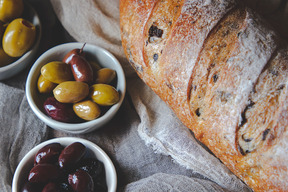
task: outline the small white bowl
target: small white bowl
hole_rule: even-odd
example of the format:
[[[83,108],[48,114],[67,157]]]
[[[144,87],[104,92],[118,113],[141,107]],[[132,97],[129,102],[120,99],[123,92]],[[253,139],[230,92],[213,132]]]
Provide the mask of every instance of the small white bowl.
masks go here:
[[[69,145],[75,142],[80,142],[85,145],[88,151],[87,152],[93,156],[95,156],[99,161],[103,162],[105,170],[107,187],[108,187],[108,192],[115,192],[117,187],[117,176],[115,168],[111,160],[103,150],[98,146],[92,142],[84,139],[71,137],[64,137],[60,138],[57,138],[46,141],[36,146],[28,152],[20,162],[17,167],[13,177],[12,186],[12,192],[20,192],[21,188],[28,177],[29,172],[33,166],[34,160],[34,158],[37,152],[43,147],[48,144],[52,143],[57,142],[64,146],[64,147]]]
[[[109,52],[104,49],[94,45],[88,44],[85,45],[84,50],[85,53],[97,61],[102,67],[106,67],[115,70],[117,75],[117,84],[115,88],[120,94],[120,100],[101,116],[97,119],[80,123],[66,123],[54,120],[47,115],[44,111],[43,104],[43,100],[37,90],[37,81],[40,74],[41,67],[46,64],[52,61],[61,61],[64,57],[70,50],[78,48],[82,48],[83,43],[76,42],[74,43],[68,43],[59,45],[50,49],[40,56],[36,61],[30,70],[27,78],[26,85],[26,94],[28,102],[34,113],[45,123],[52,128],[65,132],[76,134],[80,134],[90,132],[101,127],[112,119],[117,112],[121,105],[124,99],[126,90],[126,84],[125,75],[121,65],[115,57]]]
[[[32,6],[30,5],[26,2],[24,2],[24,10],[23,17],[35,25],[37,32],[37,36],[34,44],[32,48],[22,56],[12,63],[2,67],[0,67],[0,80],[8,79],[9,78],[15,75],[20,72],[27,67],[32,64],[33,60],[35,57],[37,53],[41,39],[42,32],[42,28],[39,16]]]

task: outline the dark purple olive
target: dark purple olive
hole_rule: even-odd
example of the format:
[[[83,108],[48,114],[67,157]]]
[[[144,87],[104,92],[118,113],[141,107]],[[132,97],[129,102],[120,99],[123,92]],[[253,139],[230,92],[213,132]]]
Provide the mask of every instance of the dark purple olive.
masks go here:
[[[75,169],[79,170],[81,169],[89,173],[89,174],[92,178],[94,183],[94,190],[98,192],[106,192],[107,190],[106,177],[104,165],[102,162],[95,158],[86,158],[82,160],[81,160],[77,166],[77,168]]]
[[[77,169],[81,169],[89,173],[90,175],[93,179],[99,177],[105,177],[104,167],[103,163],[98,160],[99,159],[93,158],[86,158],[82,160],[78,163]]]
[[[44,108],[46,112],[52,119],[63,122],[72,122],[75,118],[76,116],[73,109],[73,105],[71,104],[66,103],[62,103],[58,101],[53,97],[48,97],[44,103]]]
[[[61,172],[61,177],[57,179],[58,180],[54,182],[58,185],[58,186],[61,192],[73,192],[73,191],[68,181],[68,174],[69,174],[66,170],[62,169],[61,168],[62,174]]]
[[[64,148],[64,150],[62,150],[61,154],[60,154],[58,162],[59,162],[59,166],[64,169],[70,169],[74,167],[84,155],[86,151],[86,146],[79,142],[75,142],[71,144]]]
[[[28,177],[28,181],[38,183],[48,183],[48,182],[56,180],[61,177],[61,174],[62,172],[58,166],[50,164],[38,164],[31,169]]]
[[[42,191],[43,192],[62,192],[61,189],[57,183],[53,182],[49,182],[49,183],[45,185]]]
[[[84,51],[83,50],[86,44],[87,43],[84,43],[81,49],[74,49],[68,52],[64,57],[62,61],[63,62],[69,64],[70,64],[70,62],[73,56],[75,55],[79,55],[83,57],[84,57],[86,56]]]
[[[57,163],[59,156],[64,148],[60,143],[52,143],[43,147],[39,150],[35,156],[34,163],[34,165],[41,164],[50,163],[48,164],[53,164]]]
[[[22,186],[21,192],[38,192],[42,190],[43,186],[41,184],[37,183],[26,182],[23,187]]]
[[[82,170],[78,170],[73,174],[69,174],[68,179],[69,183],[74,191],[77,192],[93,192],[94,190],[94,183],[92,178],[86,171]]]
[[[83,57],[79,55],[73,55],[70,62],[71,69],[75,80],[78,81],[84,82],[89,84],[93,82],[93,70],[89,62]]]
[[[59,184],[61,191],[62,192],[73,192],[73,191],[69,183],[68,184],[68,175],[66,181],[67,179],[67,182],[65,182],[59,183]]]

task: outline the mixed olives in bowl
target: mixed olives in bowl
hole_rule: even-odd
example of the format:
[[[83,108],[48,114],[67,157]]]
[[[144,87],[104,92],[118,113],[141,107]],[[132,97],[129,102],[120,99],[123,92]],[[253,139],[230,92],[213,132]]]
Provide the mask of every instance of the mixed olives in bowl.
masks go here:
[[[117,185],[117,177],[114,165],[104,151],[92,142],[81,138],[65,137],[48,140],[38,145],[28,152],[20,162],[14,174],[12,185],[12,192],[29,192],[36,191],[40,192],[55,191],[68,192],[73,191],[82,192],[92,192],[96,191],[101,192],[115,192]]]
[[[56,46],[47,51],[38,58],[30,70],[26,83],[26,94],[28,102],[34,113],[50,127],[62,131],[72,133],[83,133],[90,132],[102,126],[114,117],[121,105],[125,96],[126,88],[126,84],[124,72],[120,64],[114,56],[104,49],[94,45],[83,43],[75,42],[73,43],[68,43]]]
[[[37,13],[34,9],[29,3],[24,0],[2,0],[0,7],[0,40],[1,38],[0,47],[0,81],[11,77],[15,75],[28,66],[32,64],[35,57],[37,53],[41,38],[41,24],[40,19]]]

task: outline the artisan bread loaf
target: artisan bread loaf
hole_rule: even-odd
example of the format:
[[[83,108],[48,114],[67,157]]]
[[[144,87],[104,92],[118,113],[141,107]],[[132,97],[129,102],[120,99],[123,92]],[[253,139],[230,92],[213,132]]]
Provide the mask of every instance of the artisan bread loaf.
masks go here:
[[[183,123],[194,132],[196,138],[204,144],[234,173],[255,191],[288,191],[288,175],[287,171],[288,163],[288,95],[287,91],[288,73],[288,51],[287,46],[279,37],[257,14],[233,0],[140,0],[120,0],[120,20],[122,43],[126,56],[140,77],[163,100],[168,104]]]

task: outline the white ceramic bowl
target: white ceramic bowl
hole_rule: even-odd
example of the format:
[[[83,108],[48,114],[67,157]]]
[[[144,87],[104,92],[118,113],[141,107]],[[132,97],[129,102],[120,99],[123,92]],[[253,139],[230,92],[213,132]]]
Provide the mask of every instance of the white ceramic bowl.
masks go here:
[[[34,158],[37,152],[43,147],[48,144],[52,143],[57,142],[64,146],[67,146],[75,142],[80,142],[85,145],[88,151],[88,153],[95,157],[102,162],[103,162],[105,170],[107,187],[108,187],[108,192],[115,192],[117,187],[117,176],[115,168],[112,162],[105,152],[98,146],[92,142],[84,139],[71,137],[63,137],[61,138],[57,138],[46,141],[36,146],[28,152],[20,162],[16,169],[16,170],[13,177],[12,186],[12,192],[20,192],[22,186],[27,179],[29,172],[33,166],[34,160]]]
[[[123,70],[120,64],[116,58],[110,53],[104,49],[94,45],[88,44],[85,45],[84,50],[85,53],[94,59],[103,67],[111,68],[115,70],[117,75],[117,82],[116,89],[120,94],[120,98],[119,102],[112,106],[105,114],[94,120],[89,121],[80,123],[65,123],[54,120],[47,115],[44,111],[43,106],[43,99],[38,95],[40,95],[37,90],[37,81],[40,74],[41,67],[49,62],[58,60],[61,61],[66,54],[71,50],[76,48],[80,49],[83,45],[83,43],[74,42],[76,43],[68,43],[56,46],[47,51],[38,58],[32,67],[28,75],[26,83],[26,94],[28,102],[34,113],[45,123],[52,128],[65,132],[76,134],[85,133],[93,131],[99,128],[105,124],[110,121],[117,112],[121,105],[125,96],[126,88],[126,84],[125,75]]]
[[[36,26],[37,34],[37,36],[34,44],[32,48],[22,56],[12,63],[8,65],[1,67],[0,68],[0,80],[8,79],[9,78],[15,75],[20,72],[25,68],[32,64],[38,50],[41,38],[42,30],[40,19],[37,13],[31,5],[30,5],[26,2],[24,2],[24,10],[23,17],[32,23]]]

